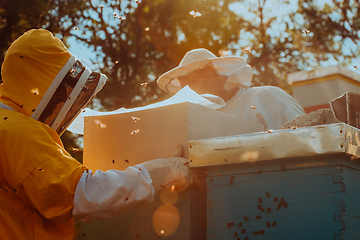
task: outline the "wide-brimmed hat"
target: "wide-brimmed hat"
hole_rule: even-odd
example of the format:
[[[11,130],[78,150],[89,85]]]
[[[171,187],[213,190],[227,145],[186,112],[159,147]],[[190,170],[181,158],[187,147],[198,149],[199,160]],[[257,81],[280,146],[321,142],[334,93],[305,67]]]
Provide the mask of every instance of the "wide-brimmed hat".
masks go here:
[[[218,57],[206,49],[201,48],[199,49],[195,49],[188,52],[185,55],[178,66],[161,75],[157,81],[159,88],[173,95],[179,90],[181,89],[180,83],[177,78],[181,77],[200,69],[206,66],[212,65],[219,75],[225,75],[228,77],[226,82],[224,86],[224,90],[229,90],[236,87],[241,88],[246,88],[250,87],[253,75],[251,67],[246,62],[244,58],[240,57],[232,56]]]

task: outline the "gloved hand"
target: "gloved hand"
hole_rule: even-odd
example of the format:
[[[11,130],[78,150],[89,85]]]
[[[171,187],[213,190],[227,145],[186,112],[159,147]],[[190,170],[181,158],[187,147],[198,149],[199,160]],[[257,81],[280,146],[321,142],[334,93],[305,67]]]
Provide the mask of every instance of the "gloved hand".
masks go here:
[[[142,163],[141,165],[147,169],[151,177],[153,184],[156,193],[158,193],[165,189],[171,189],[174,185],[175,190],[179,191],[186,190],[193,182],[193,174],[188,167],[188,160],[184,158],[178,157],[171,157],[166,159],[157,159]]]

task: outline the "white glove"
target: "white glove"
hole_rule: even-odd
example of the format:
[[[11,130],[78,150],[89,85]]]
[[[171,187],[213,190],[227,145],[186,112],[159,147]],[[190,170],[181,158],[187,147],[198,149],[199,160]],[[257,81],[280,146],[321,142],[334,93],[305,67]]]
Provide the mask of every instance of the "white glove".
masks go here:
[[[137,165],[133,167],[128,167],[125,171],[115,170],[109,170],[105,172],[98,170],[94,173],[90,170],[84,171],[82,175],[75,191],[73,215],[75,219],[88,223],[96,220],[107,219],[118,215],[146,203],[153,202],[155,193],[150,176],[146,169],[140,165]]]
[[[184,158],[178,157],[172,157],[165,159],[157,159],[142,163],[140,165],[146,168],[150,175],[156,192],[157,193],[164,189],[176,188],[174,189],[178,191],[186,190],[193,182],[193,174],[188,167],[188,160]]]

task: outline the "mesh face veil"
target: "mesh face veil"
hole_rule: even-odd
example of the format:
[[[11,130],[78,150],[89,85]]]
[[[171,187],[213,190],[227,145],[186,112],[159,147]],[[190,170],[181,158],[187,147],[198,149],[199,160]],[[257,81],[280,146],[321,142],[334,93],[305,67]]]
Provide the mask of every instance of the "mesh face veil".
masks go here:
[[[86,105],[91,102],[94,97],[102,88],[105,84],[107,79],[105,75],[96,72],[92,72],[78,61],[75,56],[71,56],[68,61],[55,78],[31,117],[46,124],[55,130],[61,136],[66,129]]]

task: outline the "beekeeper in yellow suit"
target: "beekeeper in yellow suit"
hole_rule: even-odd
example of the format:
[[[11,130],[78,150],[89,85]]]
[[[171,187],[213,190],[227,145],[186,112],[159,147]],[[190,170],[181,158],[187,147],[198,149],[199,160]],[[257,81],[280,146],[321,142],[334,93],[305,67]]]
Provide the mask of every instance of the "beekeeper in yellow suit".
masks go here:
[[[298,102],[281,88],[272,86],[250,87],[253,76],[251,66],[247,64],[244,58],[233,56],[218,57],[206,49],[200,48],[187,52],[178,66],[161,75],[157,80],[159,88],[173,95],[187,85],[193,90],[199,94],[211,94],[220,97],[220,100],[206,95],[202,95],[212,101],[223,103],[224,106],[217,110],[243,118],[250,121],[260,123],[264,125],[265,130],[274,129],[280,129],[284,123],[304,113],[303,109]]]
[[[61,41],[44,29],[28,31],[12,43],[6,54],[2,67],[2,81],[0,88],[0,216],[0,239],[47,239],[56,240],[75,239],[74,219],[88,222],[112,217],[139,205],[153,200],[161,185],[169,188],[173,186],[179,190],[185,190],[192,182],[192,174],[185,164],[187,160],[183,158],[158,159],[128,168],[124,171],[113,170],[93,172],[70,156],[64,149],[59,136],[63,133],[69,124],[102,87],[107,79],[104,75],[91,71],[69,53]]]

